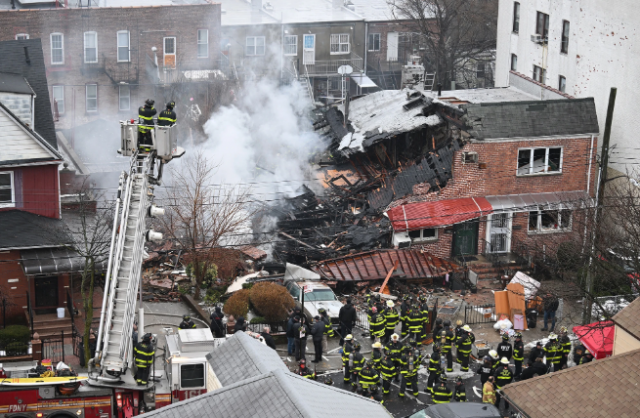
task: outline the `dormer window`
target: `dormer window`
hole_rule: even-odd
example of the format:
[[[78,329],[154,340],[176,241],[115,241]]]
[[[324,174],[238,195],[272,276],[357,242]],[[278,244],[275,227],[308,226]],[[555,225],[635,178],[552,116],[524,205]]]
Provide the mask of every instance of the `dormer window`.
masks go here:
[[[33,128],[34,118],[34,111],[33,113],[35,94],[31,87],[23,76],[17,74],[5,73],[0,73],[0,102],[6,107],[18,118],[25,124]]]

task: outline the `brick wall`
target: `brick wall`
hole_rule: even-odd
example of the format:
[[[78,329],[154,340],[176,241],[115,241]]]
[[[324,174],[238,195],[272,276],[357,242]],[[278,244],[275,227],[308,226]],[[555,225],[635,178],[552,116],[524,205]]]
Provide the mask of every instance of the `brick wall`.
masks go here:
[[[28,33],[31,39],[42,38],[50,94],[53,85],[64,86],[65,112],[56,126],[65,128],[99,118],[116,114],[124,118],[136,113],[138,105],[148,96],[162,102],[164,98],[162,89],[154,86],[156,70],[152,65],[153,57],[152,47],[156,47],[160,66],[163,59],[163,37],[176,37],[176,62],[179,70],[218,69],[220,54],[220,4],[116,8],[22,10],[18,11],[7,10],[0,11],[0,40],[12,40],[17,33]],[[84,63],[84,32],[97,32],[98,63]],[[64,63],[53,65],[51,59],[51,33],[62,33],[64,37]],[[117,31],[129,31],[130,62],[117,62]],[[85,106],[86,84],[98,84],[98,111],[88,113]],[[208,29],[208,58],[197,58],[197,29]],[[119,86],[130,85],[130,111],[119,111],[118,98]]]

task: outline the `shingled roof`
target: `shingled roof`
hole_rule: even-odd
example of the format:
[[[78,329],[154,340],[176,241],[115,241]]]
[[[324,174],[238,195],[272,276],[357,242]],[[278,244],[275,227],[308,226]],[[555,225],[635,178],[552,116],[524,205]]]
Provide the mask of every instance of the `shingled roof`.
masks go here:
[[[283,370],[274,371],[241,381],[233,385],[176,403],[142,415],[139,417],[170,418],[201,417],[250,418],[258,417],[265,418],[333,418],[338,417],[361,418],[387,418],[391,416],[381,404],[353,393],[304,378]]]
[[[640,297],[634,301],[615,315],[613,318],[615,324],[619,326],[627,332],[639,338],[640,338]]]
[[[506,399],[528,418],[567,418],[602,417],[635,418],[640,417],[640,349],[593,362],[508,385],[503,389]]]
[[[277,353],[272,349],[264,344],[242,332],[238,332],[224,343],[206,356],[207,360],[211,366],[223,387],[225,387],[246,379],[255,377],[274,370],[279,370],[288,371],[288,369]]]
[[[35,131],[45,139],[53,148],[57,149],[57,142],[46,75],[46,71],[41,40],[37,39],[6,41],[0,42],[0,72],[14,74],[24,77],[35,94]]]
[[[467,127],[468,132],[476,139],[482,140],[489,139],[528,138],[555,136],[584,135],[599,134],[599,129],[595,105],[593,98],[582,99],[510,102],[470,104],[460,106],[464,113],[462,119]]]

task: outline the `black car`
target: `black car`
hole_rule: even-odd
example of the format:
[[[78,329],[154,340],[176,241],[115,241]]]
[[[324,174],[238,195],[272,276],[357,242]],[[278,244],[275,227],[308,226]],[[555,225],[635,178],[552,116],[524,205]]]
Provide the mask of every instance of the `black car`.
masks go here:
[[[453,403],[436,404],[417,412],[407,418],[502,418],[501,412],[494,405],[485,403],[463,402],[457,402]]]

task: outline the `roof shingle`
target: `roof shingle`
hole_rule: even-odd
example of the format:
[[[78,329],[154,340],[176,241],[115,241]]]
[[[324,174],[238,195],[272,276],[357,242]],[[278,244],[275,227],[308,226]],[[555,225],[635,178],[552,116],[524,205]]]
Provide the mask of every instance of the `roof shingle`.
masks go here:
[[[617,325],[621,326],[624,330],[630,333],[639,338],[640,338],[640,297],[634,301],[615,315],[613,319]]]

